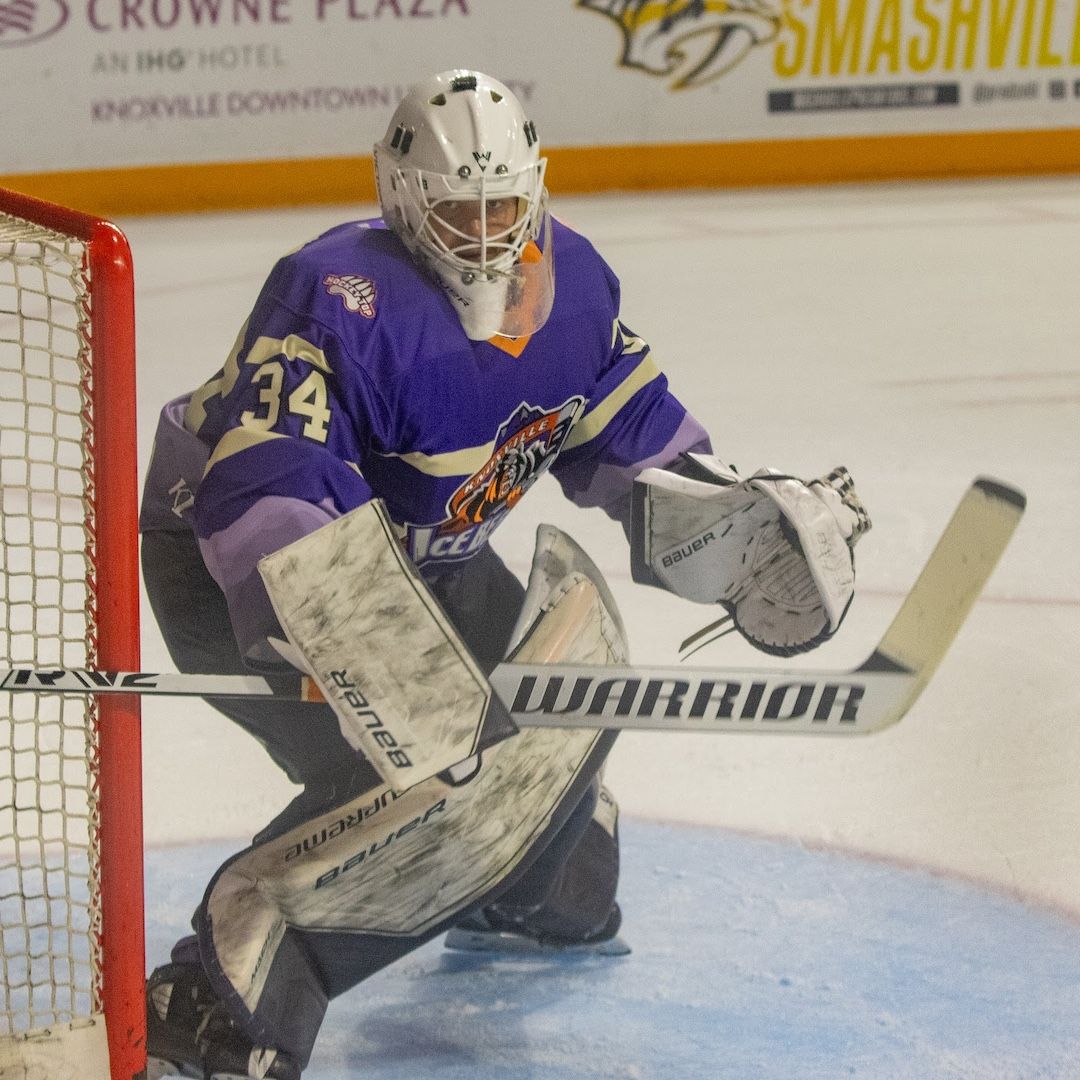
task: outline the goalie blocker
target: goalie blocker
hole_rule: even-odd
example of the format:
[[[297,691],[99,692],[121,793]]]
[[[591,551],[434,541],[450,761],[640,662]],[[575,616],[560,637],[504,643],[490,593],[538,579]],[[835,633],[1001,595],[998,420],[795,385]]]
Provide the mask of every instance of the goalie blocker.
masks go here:
[[[836,633],[854,594],[853,544],[870,528],[869,517],[855,493],[850,475],[841,466],[819,480],[807,482],[764,468],[745,479],[710,455],[686,454],[679,472],[648,468],[635,481],[632,520],[632,574],[635,582],[656,585],[694,602],[723,604],[738,631],[758,649],[776,656],[790,656],[810,650]]]

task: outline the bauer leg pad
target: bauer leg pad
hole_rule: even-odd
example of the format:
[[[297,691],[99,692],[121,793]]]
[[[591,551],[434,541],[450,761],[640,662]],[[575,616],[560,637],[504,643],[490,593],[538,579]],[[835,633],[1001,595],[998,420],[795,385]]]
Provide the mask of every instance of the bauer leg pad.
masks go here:
[[[259,570],[298,665],[306,667],[336,715],[346,742],[363,752],[383,779],[398,793],[472,756],[480,748],[516,730],[475,659],[402,549],[386,511],[377,499],[360,507],[261,560]]]
[[[614,732],[529,729],[482,750],[479,769],[459,785],[434,775],[401,792],[386,784],[237,855],[220,870],[208,890],[197,919],[201,959],[215,991],[255,1046],[273,1046],[306,1063],[321,1019],[320,1005],[459,921],[462,913],[482,908],[519,881],[561,832],[590,788],[614,740]],[[516,654],[523,662],[618,662],[626,657],[620,623],[595,570],[568,538],[551,544],[573,555],[574,569],[539,599],[544,587],[537,583]]]
[[[590,953],[613,956],[629,954],[630,948],[618,935],[622,915],[615,900],[619,871],[617,805],[596,779],[588,797],[581,802],[573,817],[588,813],[583,830],[573,819],[522,879],[490,905],[459,923],[446,937],[447,948],[477,952],[505,952],[517,954]]]

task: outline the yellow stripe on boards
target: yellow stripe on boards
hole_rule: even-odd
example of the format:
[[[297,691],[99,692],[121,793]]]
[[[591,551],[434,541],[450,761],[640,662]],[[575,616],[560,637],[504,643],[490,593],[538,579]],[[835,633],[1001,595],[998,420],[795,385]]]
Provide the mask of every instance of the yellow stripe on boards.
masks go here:
[[[685,144],[558,148],[547,150],[549,184],[554,194],[623,190],[737,187],[1003,175],[1029,175],[1080,172],[1080,127],[1029,131],[1002,131]],[[250,209],[283,206],[370,203],[377,201],[370,157],[324,159],[173,165],[0,176],[1,186],[102,216]]]

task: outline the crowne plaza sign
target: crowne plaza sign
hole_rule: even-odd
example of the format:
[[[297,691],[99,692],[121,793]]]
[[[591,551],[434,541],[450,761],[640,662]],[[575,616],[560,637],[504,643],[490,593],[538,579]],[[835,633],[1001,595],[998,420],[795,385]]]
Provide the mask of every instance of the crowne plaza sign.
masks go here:
[[[440,19],[452,15],[468,15],[468,0],[304,0],[303,4],[296,0],[85,0],[75,5],[69,0],[0,0],[0,47],[36,42],[58,31],[70,22],[79,23],[95,33],[161,31],[190,28],[287,26],[312,16],[317,23],[334,18],[347,21],[412,20]]]

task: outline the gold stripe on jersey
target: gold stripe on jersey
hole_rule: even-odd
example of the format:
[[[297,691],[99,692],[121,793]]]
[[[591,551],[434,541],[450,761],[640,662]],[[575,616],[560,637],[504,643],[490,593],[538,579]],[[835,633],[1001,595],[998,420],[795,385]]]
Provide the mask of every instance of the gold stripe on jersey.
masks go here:
[[[396,457],[425,475],[441,478],[473,475],[489,461],[496,448],[495,440],[484,445],[431,455],[416,451],[402,454],[390,453],[379,455],[388,458]]]
[[[613,350],[617,341],[621,346],[619,350],[622,356],[632,356],[643,352],[649,347],[644,339],[636,335],[617,319],[614,324],[613,337]]]
[[[235,383],[239,375],[238,357],[249,325],[246,319],[239,332],[220,374],[205,383],[193,393],[185,414],[185,427],[194,434],[198,433],[206,418],[205,403],[214,396],[225,396]]]
[[[204,477],[215,464],[251,447],[270,440],[290,437],[281,433],[246,427],[238,427],[229,430],[222,438],[212,452],[204,470]]]
[[[662,374],[650,356],[646,356],[616,388],[577,422],[566,439],[563,449],[570,450],[585,444],[598,436],[637,392]]]
[[[661,374],[651,357],[646,356],[612,392],[575,424],[562,449],[570,449],[584,444],[599,435],[634,394]],[[402,454],[390,453],[379,456],[398,458],[423,474],[438,478],[473,475],[489,461],[496,448],[495,441],[486,444],[432,455],[417,451]],[[640,350],[647,347],[642,339],[623,336],[626,343],[640,342]],[[622,354],[634,356],[634,350]]]
[[[253,344],[244,362],[250,365],[258,365],[280,355],[291,361],[299,359],[319,368],[325,374],[332,375],[333,373],[325,354],[322,350],[298,335],[292,334],[283,339],[275,339],[267,337],[259,337]]]
[[[239,357],[248,326],[246,321],[241,328],[220,374],[203,384],[192,396],[185,415],[185,427],[197,435],[206,418],[206,403],[214,396],[226,397],[234,387],[240,375]],[[284,340],[261,336],[252,344],[244,363],[257,366],[274,357],[281,356],[290,361],[299,359],[306,362],[328,374],[332,374],[332,370],[323,351],[298,335],[290,334]]]

